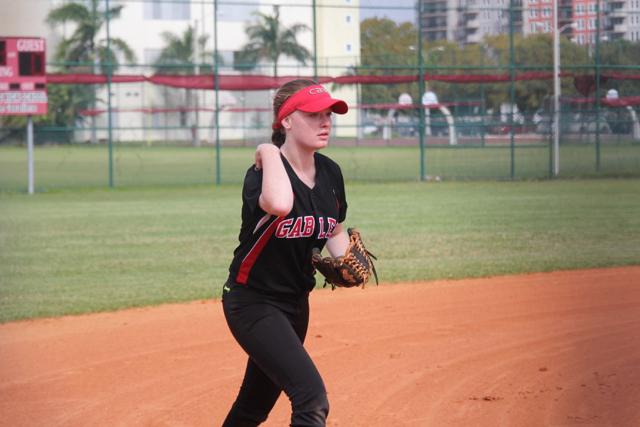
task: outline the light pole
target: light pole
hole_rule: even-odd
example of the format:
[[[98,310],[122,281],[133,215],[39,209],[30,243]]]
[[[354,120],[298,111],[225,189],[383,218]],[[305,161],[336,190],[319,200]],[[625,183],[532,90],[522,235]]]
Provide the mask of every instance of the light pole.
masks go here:
[[[558,1],[553,1],[553,20],[554,24],[553,47],[553,73],[554,95],[554,104],[553,141],[553,175],[558,177],[559,171],[559,163],[560,159],[559,152],[560,126],[560,96],[561,92],[560,79],[560,35],[566,28],[575,27],[575,23],[567,24],[559,28],[557,27],[558,19]]]

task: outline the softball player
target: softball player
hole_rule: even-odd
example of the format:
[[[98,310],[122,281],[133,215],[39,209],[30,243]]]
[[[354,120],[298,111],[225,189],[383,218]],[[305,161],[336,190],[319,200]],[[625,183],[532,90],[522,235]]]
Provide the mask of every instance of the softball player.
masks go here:
[[[223,289],[223,309],[230,331],[249,357],[240,391],[222,427],[257,426],[266,419],[282,390],[286,393],[292,405],[291,426],[325,426],[329,405],[323,380],[303,345],[309,321],[308,295],[315,286],[314,271],[311,262],[312,248],[326,246],[332,256],[343,255],[350,241],[342,223],[346,218],[347,205],[342,174],[338,164],[316,151],[327,146],[331,129],[331,113],[346,114],[348,107],[344,101],[332,98],[323,87],[310,80],[295,80],[284,84],[277,92],[273,100],[274,116],[272,144],[258,145],[255,155],[255,164],[246,173],[242,195],[242,224],[228,279]]]

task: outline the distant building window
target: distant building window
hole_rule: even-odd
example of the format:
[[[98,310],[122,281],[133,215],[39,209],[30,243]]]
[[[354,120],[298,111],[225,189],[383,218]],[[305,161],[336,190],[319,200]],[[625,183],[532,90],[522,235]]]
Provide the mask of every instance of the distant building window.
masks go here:
[[[352,50],[352,44],[348,43],[347,43],[345,47],[346,52],[351,52]]]
[[[5,66],[6,64],[6,41],[2,40],[4,41],[0,41],[0,66]]]
[[[351,15],[346,15],[345,19],[347,23],[351,23]]]
[[[190,9],[191,5],[189,0],[173,0],[169,2],[165,0],[151,0],[144,3],[144,18],[147,20],[190,20],[191,18]]]

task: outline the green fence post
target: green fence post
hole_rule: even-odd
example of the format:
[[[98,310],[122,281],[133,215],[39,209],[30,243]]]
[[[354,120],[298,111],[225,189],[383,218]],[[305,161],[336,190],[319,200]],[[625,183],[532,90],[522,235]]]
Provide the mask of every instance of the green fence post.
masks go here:
[[[419,92],[417,100],[418,104],[419,120],[419,127],[420,171],[420,180],[422,181],[426,179],[425,155],[425,111],[422,102],[422,97],[425,91],[424,59],[423,54],[422,30],[423,26],[421,17],[422,5],[422,0],[420,0],[416,2],[418,22],[418,46],[417,50],[418,58],[418,84]]]
[[[600,75],[601,71],[600,66],[600,23],[601,19],[600,12],[600,0],[596,1],[596,29],[595,52],[595,92],[596,124],[595,147],[595,163],[596,172],[600,172],[600,121],[601,117],[600,90]]]
[[[111,95],[112,73],[112,59],[110,54],[108,53],[107,72],[107,86],[108,94],[107,98],[108,104],[108,118],[107,116],[108,124],[108,142],[109,164],[109,187],[114,188],[113,157],[112,123],[112,99]],[[105,9],[106,18],[107,51],[110,52],[110,25],[109,0],[106,0],[106,11]]]
[[[215,135],[216,157],[216,185],[221,185],[221,180],[220,138],[219,123],[219,85],[218,42],[218,22],[217,18],[218,12],[218,1],[214,0],[214,68],[214,82],[215,104]]]
[[[485,90],[485,84],[480,82],[481,111],[481,147],[485,148],[485,122],[486,106],[485,95],[486,97]],[[481,56],[480,54],[481,61],[482,73],[486,73],[485,64],[486,46],[483,42],[481,49]]]
[[[515,97],[515,60],[514,37],[514,6],[515,0],[510,0],[509,7],[509,63],[510,85],[510,113],[509,117],[510,139],[510,178],[514,180],[515,172],[515,146],[514,131]]]

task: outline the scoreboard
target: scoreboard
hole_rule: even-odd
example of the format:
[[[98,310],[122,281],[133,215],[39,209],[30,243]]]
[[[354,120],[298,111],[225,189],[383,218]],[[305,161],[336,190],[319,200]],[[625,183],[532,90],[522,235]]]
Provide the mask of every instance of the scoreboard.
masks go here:
[[[21,115],[26,116],[47,114],[48,100],[47,95],[45,62],[46,58],[45,40],[41,38],[29,37],[6,37],[0,36],[0,115]]]

